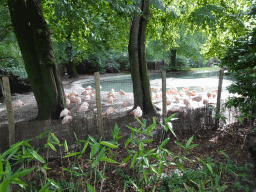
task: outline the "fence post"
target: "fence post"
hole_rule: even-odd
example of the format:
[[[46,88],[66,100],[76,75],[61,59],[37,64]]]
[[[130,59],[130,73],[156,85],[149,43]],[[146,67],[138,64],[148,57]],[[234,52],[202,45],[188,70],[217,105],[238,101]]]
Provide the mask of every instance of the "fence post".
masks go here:
[[[100,77],[99,72],[95,72],[94,74],[95,82],[96,98],[97,115],[98,129],[101,137],[104,137],[103,120],[102,109],[101,103],[100,90]]]
[[[217,99],[216,114],[217,115],[219,115],[220,111],[220,106],[221,96],[222,86],[224,71],[222,68],[219,72],[219,83],[218,88]],[[219,118],[215,120],[215,129],[213,130],[217,130],[219,125]]]
[[[163,106],[162,108],[163,122],[164,124],[164,118],[168,117],[167,116],[166,105],[166,71],[164,70],[162,70],[162,102]]]
[[[2,77],[4,93],[2,94],[5,95],[5,100],[7,111],[8,122],[9,134],[9,146],[13,145],[15,142],[15,127],[14,116],[12,104],[11,91],[10,92],[9,78],[5,76],[6,77]]]

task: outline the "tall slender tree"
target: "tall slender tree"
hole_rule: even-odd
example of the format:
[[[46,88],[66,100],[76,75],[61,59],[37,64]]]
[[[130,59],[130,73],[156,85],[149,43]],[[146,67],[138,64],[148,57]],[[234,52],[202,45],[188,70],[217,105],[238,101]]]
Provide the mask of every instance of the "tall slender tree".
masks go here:
[[[145,46],[146,33],[147,23],[150,18],[149,2],[147,0],[143,0],[138,4],[141,9],[141,13],[137,13],[133,18],[132,24],[130,30],[130,39],[128,49],[129,53],[129,57],[131,68],[131,74],[133,83],[134,101],[134,108],[140,106],[144,114],[151,114],[155,115],[156,113],[155,109],[153,105],[151,96],[150,85],[148,74],[146,61]]]
[[[61,111],[65,106],[64,93],[59,71],[55,59],[51,39],[51,32],[44,18],[41,5],[41,0],[8,0],[8,5],[15,34],[21,51],[28,77],[38,105],[38,111],[37,120],[50,119],[57,119]]]

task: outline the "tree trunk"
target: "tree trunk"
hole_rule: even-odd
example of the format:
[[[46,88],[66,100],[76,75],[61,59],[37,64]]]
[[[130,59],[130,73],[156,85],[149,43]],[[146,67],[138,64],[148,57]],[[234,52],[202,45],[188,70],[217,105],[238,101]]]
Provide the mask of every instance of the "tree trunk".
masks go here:
[[[141,85],[142,89],[143,95],[142,93],[143,99],[143,112],[146,116],[146,114],[150,114],[154,115],[156,112],[153,105],[151,96],[150,83],[149,79],[148,74],[146,59],[146,52],[145,47],[146,33],[147,23],[150,18],[149,3],[147,0],[142,0],[141,10],[143,11],[143,15],[140,18],[140,23],[138,39],[138,45],[139,49],[138,50],[139,54],[140,72],[140,76],[142,87]]]
[[[17,40],[20,47],[25,66],[34,95],[37,102],[38,110],[37,120],[52,119],[58,119],[61,111],[65,105],[65,97],[58,67],[54,56],[53,49],[50,37],[50,30],[47,25],[42,12],[41,1],[33,0],[18,0],[20,1],[12,0],[8,0],[8,4],[12,22]]]
[[[133,84],[134,102],[134,108],[136,108],[138,106],[140,106],[142,110],[143,108],[142,87],[141,83],[140,74],[139,64],[138,55],[138,35],[140,20],[140,14],[138,13],[133,19],[132,24],[130,30],[130,36],[128,48],[130,65],[131,71],[131,75]]]
[[[174,49],[171,49],[171,67],[176,68],[177,66],[176,52],[176,49],[172,48]]]
[[[134,100],[134,108],[140,106],[142,110],[144,115],[155,115],[156,111],[153,105],[151,95],[150,84],[148,74],[146,61],[145,46],[145,39],[147,23],[150,14],[149,9],[149,1],[142,0],[140,5],[144,15],[137,14],[133,19],[130,31],[130,37],[128,49],[129,53],[129,58],[131,66],[131,72],[133,84]]]

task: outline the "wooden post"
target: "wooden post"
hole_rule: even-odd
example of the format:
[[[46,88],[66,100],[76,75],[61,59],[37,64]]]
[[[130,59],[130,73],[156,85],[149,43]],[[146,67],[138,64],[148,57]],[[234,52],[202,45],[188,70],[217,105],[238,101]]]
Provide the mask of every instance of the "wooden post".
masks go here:
[[[219,83],[218,88],[217,99],[216,114],[217,116],[220,112],[220,106],[221,96],[222,86],[224,71],[222,68],[219,72]],[[215,130],[217,130],[219,125],[219,119],[216,119],[215,122]]]
[[[12,104],[11,91],[10,92],[9,78],[7,77],[2,77],[5,98],[5,100],[7,111],[8,122],[9,132],[9,146],[13,145],[15,142],[15,127],[14,116]]]
[[[99,72],[95,72],[94,75],[95,81],[96,97],[96,101],[97,113],[98,117],[97,119],[98,125],[98,129],[101,137],[104,137],[103,121],[102,108],[101,104],[100,89],[100,76]]]
[[[162,70],[162,101],[163,105],[162,109],[163,121],[164,124],[164,118],[168,117],[167,116],[166,105],[166,71],[164,70]]]

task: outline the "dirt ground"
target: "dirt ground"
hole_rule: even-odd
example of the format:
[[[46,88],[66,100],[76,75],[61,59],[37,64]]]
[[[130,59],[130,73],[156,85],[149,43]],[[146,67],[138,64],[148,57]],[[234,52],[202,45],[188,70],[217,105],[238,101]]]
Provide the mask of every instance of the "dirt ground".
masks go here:
[[[33,92],[28,92],[26,93],[18,94],[14,94],[12,95],[12,99],[13,105],[19,100],[23,101],[25,103],[24,106],[20,107],[14,108],[14,114],[15,122],[24,121],[28,121],[33,119],[36,118],[38,112],[35,98]],[[103,114],[111,105],[115,110],[116,108],[114,115],[117,116],[121,116],[125,115],[128,110],[131,109],[133,103],[133,99],[131,99],[131,95],[128,96],[130,97],[123,97],[118,94],[118,92],[115,93],[117,97],[113,105],[108,104],[106,101],[106,93],[102,95],[102,108]],[[62,77],[62,79],[63,85],[65,90],[69,90],[66,92],[71,92],[71,87],[72,83],[79,80],[83,80],[93,78],[95,78],[91,75],[80,75],[79,77],[75,78],[69,78],[66,76]],[[4,98],[0,99],[0,125],[2,124],[6,124],[8,123],[7,112],[5,104],[3,99]],[[73,116],[83,116],[86,114],[82,113],[77,113],[77,112],[79,108],[80,104],[72,103],[68,106],[68,108]],[[95,113],[94,109],[96,108],[96,104],[95,99],[92,100],[88,102],[90,104],[88,112],[87,111],[86,116],[91,116]],[[128,104],[126,108],[123,107],[122,104],[124,101],[128,101]],[[112,74],[103,74],[105,75],[101,75],[101,77],[115,76]]]

